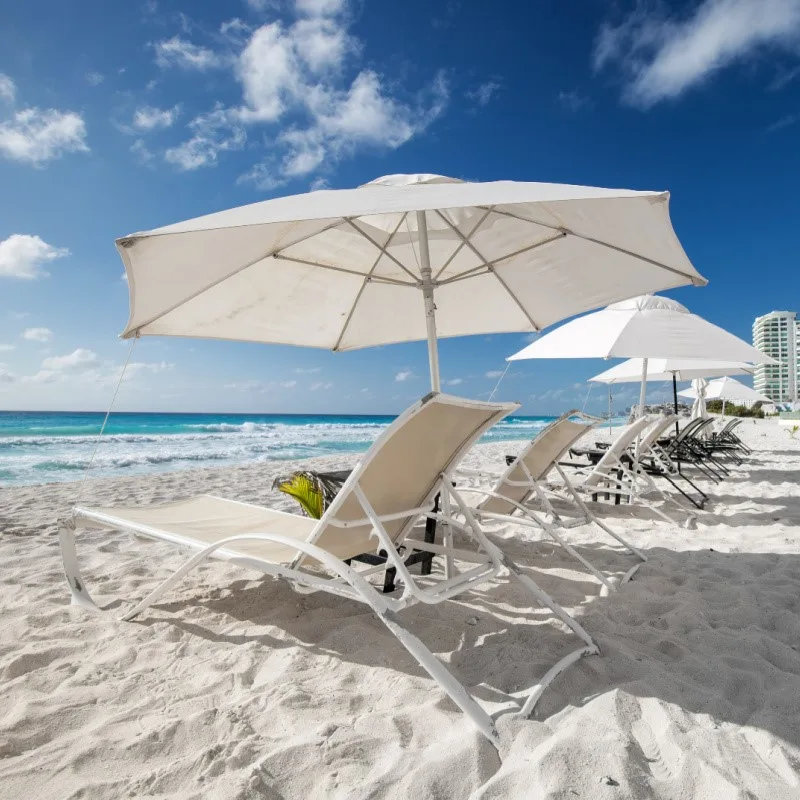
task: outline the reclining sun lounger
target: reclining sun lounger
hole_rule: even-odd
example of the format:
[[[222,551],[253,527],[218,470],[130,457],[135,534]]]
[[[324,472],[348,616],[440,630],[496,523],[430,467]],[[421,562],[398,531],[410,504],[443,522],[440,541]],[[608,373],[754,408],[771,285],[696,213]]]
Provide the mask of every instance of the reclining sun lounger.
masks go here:
[[[555,540],[574,558],[582,564],[608,589],[616,588],[600,571],[563,539],[558,530],[594,524],[621,544],[640,560],[622,579],[623,583],[629,580],[646,559],[645,555],[615,532],[592,513],[564,474],[559,462],[570,447],[597,424],[598,419],[590,418],[575,409],[563,415],[545,428],[523,450],[499,478],[492,490],[466,489],[462,491],[483,495],[484,499],[473,509],[478,519],[493,519],[540,530]],[[568,519],[558,513],[541,484],[554,469],[561,475],[577,506],[575,515]],[[549,522],[536,512],[542,512],[550,516]]]
[[[519,406],[515,404],[485,403],[432,393],[410,407],[379,436],[319,521],[208,495],[163,506],[139,508],[75,508],[72,516],[58,524],[65,572],[74,603],[97,610],[78,568],[74,535],[77,526],[101,526],[126,530],[196,551],[176,572],[121,616],[124,621],[135,617],[183,579],[195,566],[212,557],[286,580],[299,591],[323,591],[367,604],[390,631],[492,743],[498,743],[494,722],[459,682],[417,637],[403,627],[398,613],[417,603],[437,604],[509,574],[583,641],[580,647],[561,659],[528,691],[509,695],[518,713],[529,716],[543,691],[561,672],[584,655],[600,653],[589,633],[489,540],[453,483],[452,474],[463,455],[485,431]],[[452,578],[437,581],[410,575],[397,548],[402,544],[443,554],[465,566]],[[345,560],[378,547],[386,551],[404,588],[400,597],[385,596],[366,579],[382,566],[354,570]],[[417,520],[432,516],[463,532],[470,547],[462,550],[409,538]],[[431,512],[433,498],[440,492],[459,510],[464,522]]]
[[[636,447],[636,440],[643,436],[645,430],[655,422],[649,417],[641,417],[622,430],[596,463],[590,466],[574,465],[581,477],[579,481],[568,480],[570,492],[579,491],[594,497],[603,492],[612,492],[627,495],[630,502],[640,502],[670,524],[678,525],[678,522],[652,503],[646,502],[643,496],[642,488],[656,492],[665,502],[670,502],[685,510],[678,501],[668,495],[659,488],[648,474],[638,466],[636,456],[632,454]],[[644,457],[645,453],[640,440],[638,458]],[[655,424],[661,426],[660,418]]]

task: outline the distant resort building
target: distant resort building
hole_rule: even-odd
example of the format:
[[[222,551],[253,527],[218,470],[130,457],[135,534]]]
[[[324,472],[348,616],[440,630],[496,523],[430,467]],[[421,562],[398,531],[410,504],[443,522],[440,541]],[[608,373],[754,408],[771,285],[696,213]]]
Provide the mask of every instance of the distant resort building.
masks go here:
[[[795,312],[783,311],[773,311],[755,319],[753,326],[753,345],[759,350],[777,360],[780,364],[770,365],[757,365],[754,374],[754,388],[777,404],[784,403],[796,403],[798,399],[798,368],[800,325]]]

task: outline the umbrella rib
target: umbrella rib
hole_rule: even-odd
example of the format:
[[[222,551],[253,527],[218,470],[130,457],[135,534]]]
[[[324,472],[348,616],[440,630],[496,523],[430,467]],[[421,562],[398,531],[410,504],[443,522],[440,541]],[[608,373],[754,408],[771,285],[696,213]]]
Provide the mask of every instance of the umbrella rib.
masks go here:
[[[492,272],[497,264],[562,238],[566,234],[559,232],[558,234],[497,258],[493,261],[452,276],[439,282],[442,285],[475,276],[474,273],[483,274],[478,271],[482,270]]]
[[[465,243],[462,239],[452,254],[434,277],[434,281],[437,281],[442,274],[449,266],[457,255],[465,246]],[[493,207],[491,207],[486,210],[484,214],[470,232],[469,237],[474,235],[489,215]],[[441,217],[441,212],[437,210],[437,212]]]
[[[207,291],[264,260],[279,253],[286,248],[294,246],[306,240],[339,226],[344,221],[348,221],[347,217],[337,218],[337,219],[318,231],[314,231],[280,247],[267,252],[238,268],[229,274],[223,276],[200,289],[140,324],[135,330],[131,331],[125,338],[129,338],[140,331],[144,327],[158,320]],[[128,237],[124,240],[119,241],[124,248],[134,241],[136,237]]]
[[[445,223],[456,235],[464,241],[465,246],[471,250],[475,256],[479,259],[489,272],[493,274],[496,279],[506,291],[513,300],[536,331],[541,330],[541,326],[538,325],[524,306],[507,284],[500,276],[496,270],[478,250],[470,240],[463,234],[438,210],[435,211]],[[507,256],[498,260],[507,260]]]
[[[342,267],[338,267],[282,254],[275,253],[272,257],[277,260],[285,261],[356,276],[363,279],[366,277],[364,273]],[[376,281],[390,283],[390,284],[415,288],[416,284],[411,283],[383,276],[374,276],[370,279]]]
[[[352,219],[348,218],[346,221],[351,227],[365,239],[379,250],[379,259],[383,254],[392,261],[403,271],[417,283],[420,280],[395,257],[391,254],[387,252],[386,248],[389,243],[388,239],[386,245],[382,246],[364,231],[356,225]],[[406,218],[408,212],[404,212],[401,222]]]
[[[390,235],[381,251],[376,258],[371,268],[365,277],[348,314],[340,333],[333,347],[333,351],[338,351],[339,347],[354,314],[356,308],[362,296],[367,284],[371,281],[372,275],[384,253],[407,216],[407,212],[404,212],[401,217],[396,227]],[[361,231],[356,227],[359,232]]]
[[[565,235],[569,235],[619,252],[645,262],[674,274],[687,278],[694,285],[706,286],[708,281],[704,278],[689,274],[643,255],[592,237],[580,234],[562,226],[558,226],[527,218],[507,211],[499,210],[493,206],[495,213],[532,224],[559,231]],[[484,205],[479,207],[486,208]]]

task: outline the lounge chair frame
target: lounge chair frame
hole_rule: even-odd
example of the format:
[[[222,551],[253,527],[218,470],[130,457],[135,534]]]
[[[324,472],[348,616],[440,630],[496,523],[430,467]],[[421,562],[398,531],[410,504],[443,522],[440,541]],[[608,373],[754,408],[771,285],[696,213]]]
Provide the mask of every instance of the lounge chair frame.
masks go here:
[[[499,744],[494,720],[420,640],[401,625],[398,613],[418,603],[437,604],[507,574],[515,579],[582,641],[582,645],[562,658],[529,690],[514,694],[509,710],[529,717],[546,688],[562,672],[585,655],[599,654],[599,647],[581,625],[563,609],[486,536],[470,508],[454,484],[452,471],[470,446],[493,424],[517,408],[517,404],[488,404],[432,393],[410,408],[385,430],[352,474],[306,541],[266,531],[225,537],[205,546],[196,541],[90,508],[77,507],[70,518],[60,521],[59,533],[64,569],[74,605],[99,612],[80,571],[75,545],[75,531],[80,523],[99,524],[186,546],[196,551],[184,564],[120,618],[127,621],[142,613],[200,564],[214,557],[287,581],[300,592],[323,591],[368,605],[381,621],[495,747]],[[384,443],[429,402],[442,402],[457,406],[486,410],[486,420],[478,429],[470,431],[419,506],[386,514],[377,512],[361,484],[363,474]],[[377,547],[384,549],[404,588],[399,598],[383,594],[366,579],[386,565],[357,570],[315,543],[329,526],[342,529],[359,527],[371,524]],[[468,569],[438,582],[410,574],[397,548],[404,542],[416,549],[441,554],[453,564],[456,560],[470,564]],[[408,538],[419,517],[431,518],[461,531],[476,549],[454,548],[448,540],[442,546]],[[292,547],[298,554],[288,565],[236,553],[235,545],[249,541],[265,542]],[[360,519],[342,519],[336,516],[345,502],[354,497],[365,515]],[[459,519],[448,513],[431,511],[433,497],[441,492],[444,509],[457,508]],[[306,562],[315,562],[334,575],[330,577],[304,568]],[[404,520],[399,534],[389,535],[386,523]]]

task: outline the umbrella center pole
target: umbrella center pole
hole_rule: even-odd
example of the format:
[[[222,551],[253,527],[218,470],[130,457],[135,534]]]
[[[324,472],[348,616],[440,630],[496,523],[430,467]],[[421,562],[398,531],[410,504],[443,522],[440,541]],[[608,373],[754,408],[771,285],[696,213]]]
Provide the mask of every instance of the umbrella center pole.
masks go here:
[[[431,391],[440,392],[440,382],[437,335],[435,314],[436,308],[434,300],[434,287],[430,262],[428,235],[426,216],[425,211],[418,211],[417,219],[420,249],[420,263],[421,285],[425,309],[428,350],[431,384]]]

